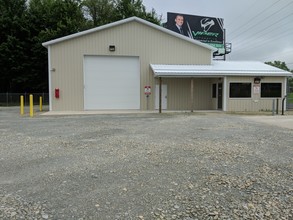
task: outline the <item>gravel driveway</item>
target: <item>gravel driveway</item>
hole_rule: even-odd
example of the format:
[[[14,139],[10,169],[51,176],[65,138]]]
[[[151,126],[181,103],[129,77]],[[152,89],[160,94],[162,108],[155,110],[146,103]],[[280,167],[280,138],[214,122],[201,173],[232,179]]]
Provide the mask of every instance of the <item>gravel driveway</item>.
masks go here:
[[[264,123],[235,115],[211,113],[116,114],[112,115],[37,116],[33,118],[19,116],[18,109],[12,108],[0,108],[0,139],[0,219],[138,219],[182,219],[186,220],[201,219],[293,219],[293,130]]]

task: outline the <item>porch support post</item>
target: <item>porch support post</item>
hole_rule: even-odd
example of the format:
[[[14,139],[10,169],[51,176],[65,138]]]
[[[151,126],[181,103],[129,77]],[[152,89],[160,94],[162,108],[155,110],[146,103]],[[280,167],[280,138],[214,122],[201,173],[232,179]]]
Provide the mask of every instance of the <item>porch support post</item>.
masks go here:
[[[222,97],[223,103],[222,109],[223,111],[227,111],[227,77],[225,76],[224,75],[222,89],[223,92],[222,95],[223,93]]]
[[[159,113],[163,112],[162,111],[162,79],[163,78],[159,77]]]
[[[191,112],[193,112],[194,108],[194,81],[192,77],[191,80],[191,92],[190,90],[191,94],[191,98],[190,103]]]

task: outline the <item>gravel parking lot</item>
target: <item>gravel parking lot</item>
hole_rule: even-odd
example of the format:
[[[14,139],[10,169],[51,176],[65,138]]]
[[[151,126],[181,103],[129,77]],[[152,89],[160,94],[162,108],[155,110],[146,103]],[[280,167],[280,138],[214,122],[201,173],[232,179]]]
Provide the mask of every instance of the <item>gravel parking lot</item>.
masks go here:
[[[293,131],[290,127],[278,126],[259,120],[262,116],[243,116],[220,113],[147,113],[57,116],[37,114],[34,118],[19,115],[19,110],[15,108],[0,108],[1,129],[0,158],[0,219],[139,219],[182,219],[186,220],[201,219],[293,219]]]

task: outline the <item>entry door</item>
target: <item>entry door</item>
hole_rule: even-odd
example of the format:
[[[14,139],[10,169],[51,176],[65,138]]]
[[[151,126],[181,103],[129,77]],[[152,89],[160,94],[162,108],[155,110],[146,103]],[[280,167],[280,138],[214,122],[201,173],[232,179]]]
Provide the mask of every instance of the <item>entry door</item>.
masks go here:
[[[222,109],[222,91],[223,93],[222,89],[223,91],[222,87],[222,83],[219,83],[218,86],[218,109]]]
[[[162,86],[162,109],[165,109],[166,111],[167,107],[167,86],[168,85],[164,84]],[[156,85],[155,101],[155,108],[158,109],[159,109],[159,85]]]

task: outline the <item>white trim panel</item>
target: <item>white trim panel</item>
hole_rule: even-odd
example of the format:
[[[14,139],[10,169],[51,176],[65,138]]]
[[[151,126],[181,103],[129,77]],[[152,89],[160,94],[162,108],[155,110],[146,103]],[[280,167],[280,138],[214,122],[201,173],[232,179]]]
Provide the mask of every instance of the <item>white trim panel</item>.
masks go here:
[[[48,81],[49,97],[49,111],[52,111],[52,95],[53,97],[52,90],[52,73],[51,58],[51,48],[52,47],[48,46]]]

